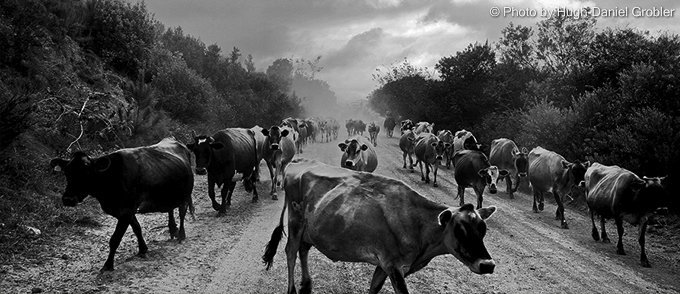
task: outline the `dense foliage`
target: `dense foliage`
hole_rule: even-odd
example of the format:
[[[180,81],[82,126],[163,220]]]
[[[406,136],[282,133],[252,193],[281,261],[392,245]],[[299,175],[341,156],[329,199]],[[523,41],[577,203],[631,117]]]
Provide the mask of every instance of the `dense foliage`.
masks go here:
[[[242,58],[240,50],[235,47],[226,56],[216,44],[207,46],[197,38],[184,34],[181,28],[167,28],[153,18],[142,2],[131,3],[122,0],[4,0],[0,4],[0,122],[0,260],[13,252],[3,246],[19,226],[40,222],[43,230],[60,225],[68,212],[57,210],[58,195],[50,190],[56,180],[63,180],[50,173],[47,165],[51,157],[62,156],[79,149],[96,154],[118,148],[152,144],[164,137],[172,135],[185,142],[191,130],[206,134],[226,127],[250,127],[256,124],[272,124],[286,117],[302,115],[301,101],[292,92],[292,71],[282,78],[256,71],[252,55]]]
[[[674,184],[678,180],[677,167],[680,153],[680,36],[663,33],[655,35],[629,28],[596,30],[594,18],[575,19],[558,15],[531,27],[510,25],[503,29],[501,38],[495,45],[474,43],[452,56],[442,57],[436,66],[439,78],[431,78],[409,65],[401,64],[377,76],[378,87],[368,98],[374,111],[384,114],[389,110],[405,118],[433,121],[441,128],[472,130],[481,141],[487,144],[495,138],[507,137],[526,147],[542,146],[562,154],[569,160],[589,160],[627,168],[643,176],[670,176]]]

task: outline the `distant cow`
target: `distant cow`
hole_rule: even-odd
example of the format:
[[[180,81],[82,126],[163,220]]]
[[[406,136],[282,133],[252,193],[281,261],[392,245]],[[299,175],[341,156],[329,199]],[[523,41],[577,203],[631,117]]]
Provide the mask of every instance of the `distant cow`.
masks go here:
[[[455,153],[461,150],[480,150],[481,144],[478,143],[476,139],[472,133],[468,131],[463,129],[464,130],[457,131],[454,135],[453,152]]]
[[[306,144],[308,137],[308,128],[306,123],[302,120],[298,120],[297,122],[298,130],[297,130],[299,135],[296,140],[297,153],[303,153],[303,148]]]
[[[434,125],[433,123],[425,122],[418,122],[415,127],[414,133],[415,131],[416,136],[420,135],[422,133],[432,133],[433,131]]]
[[[624,230],[622,223],[624,219],[631,224],[640,226],[638,239],[641,251],[640,262],[643,267],[650,267],[645,250],[645,234],[649,216],[666,201],[666,191],[663,184],[664,178],[649,178],[645,177],[641,179],[633,173],[617,166],[606,166],[595,162],[585,173],[586,201],[591,213],[592,229],[592,236],[597,242],[600,238],[595,223],[595,213],[601,217],[601,237],[604,243],[610,242],[605,229],[605,219],[614,218],[617,228],[618,235],[617,254],[625,255],[622,242],[622,237]]]
[[[556,219],[561,221],[561,227],[568,230],[568,225],[564,217],[564,208],[561,196],[570,195],[573,187],[579,184],[584,179],[584,175],[589,165],[588,161],[582,163],[578,161],[571,163],[567,161],[560,155],[556,153],[545,149],[539,146],[531,150],[528,156],[529,167],[528,173],[534,196],[533,207],[534,212],[542,211],[544,206],[544,194],[547,192],[552,192],[558,207],[556,211]]]
[[[393,117],[389,116],[385,118],[384,124],[383,126],[386,132],[386,136],[391,138],[393,135],[394,128],[396,125],[396,121]]]
[[[276,191],[276,187],[279,185],[278,178],[279,174],[283,178],[283,172],[288,163],[291,161],[295,154],[295,144],[292,138],[294,131],[288,127],[283,127],[273,126],[268,129],[261,130],[261,132],[265,137],[263,157],[267,160],[271,176],[271,191],[272,199],[278,199]]]
[[[168,212],[168,225],[171,238],[177,237],[180,241],[186,238],[184,223],[187,207],[193,215],[193,207],[191,195],[193,187],[193,176],[190,159],[191,154],[188,148],[173,138],[167,138],[154,145],[143,147],[121,149],[97,158],[92,158],[82,152],[74,153],[71,160],[51,159],[50,166],[58,171],[63,171],[67,180],[67,186],[61,200],[65,206],[75,206],[90,195],[98,200],[104,212],[116,218],[118,222],[109,243],[109,255],[101,271],[110,271],[114,269],[114,257],[117,249],[129,225],[137,238],[140,256],[144,256],[148,249],[142,235],[141,227],[135,215],[137,213]],[[179,208],[180,227],[178,232],[173,213],[174,208]]]
[[[369,133],[370,139],[374,146],[377,146],[377,138],[380,131],[380,127],[373,122],[371,122],[368,127],[368,131]]]
[[[372,172],[376,169],[378,162],[377,155],[369,140],[362,136],[357,135],[346,140],[345,142],[339,143],[339,147],[343,153],[340,165],[345,168],[358,171]]]
[[[421,173],[421,180],[427,183],[431,182],[429,179],[430,169],[432,169],[434,178],[432,186],[437,187],[437,173],[439,165],[440,165],[447,147],[451,147],[448,143],[444,143],[438,139],[438,137],[431,133],[423,133],[418,137],[414,148],[414,152],[417,160],[416,164],[419,165]],[[423,174],[423,163],[425,164],[426,172],[427,173]]]
[[[505,178],[506,180],[506,190],[510,198],[514,198],[513,194],[517,189],[520,183],[520,179],[526,177],[528,173],[528,153],[527,149],[523,147],[521,151],[512,140],[504,138],[492,140],[489,160],[490,164],[495,165],[510,172]],[[512,179],[513,176],[515,179],[515,185],[513,190]]]
[[[354,129],[355,133],[354,134],[362,135],[363,137],[365,130],[366,132],[366,124],[361,120],[357,120],[355,121],[354,122]]]
[[[473,272],[479,274],[492,274],[496,265],[482,242],[486,232],[486,220],[496,211],[495,207],[474,210],[473,205],[466,205],[459,208],[451,207],[432,201],[416,192],[403,182],[375,174],[359,173],[311,161],[293,162],[286,171],[285,185],[286,197],[279,223],[266,247],[263,259],[268,270],[271,266],[283,233],[285,212],[288,207],[288,235],[286,249],[288,264],[288,293],[296,293],[294,275],[296,257],[299,253],[302,276],[300,293],[311,293],[312,282],[308,266],[308,250],[313,246],[332,261],[363,262],[376,266],[368,293],[378,293],[388,276],[396,293],[408,293],[405,277],[420,270],[436,256],[449,253],[453,255]]]
[[[415,124],[409,119],[404,119],[406,120],[402,120],[400,124],[401,124],[400,130],[402,135],[408,130],[412,130],[415,126]]]
[[[270,172],[270,175],[273,179],[273,175],[271,166],[271,162],[269,162],[265,156],[266,151],[265,141],[266,139],[262,132],[264,129],[257,125],[249,129],[253,131],[256,143],[257,155],[257,164],[255,167],[255,177],[256,181],[260,181],[260,176],[259,163],[264,159],[267,165]]]
[[[458,196],[460,199],[460,205],[464,205],[464,192],[466,187],[472,187],[477,197],[477,209],[482,207],[484,189],[488,184],[490,193],[493,194],[497,193],[496,183],[499,176],[502,177],[507,175],[508,171],[499,168],[490,164],[485,154],[480,151],[472,150],[463,150],[456,153],[453,158],[454,172],[454,177],[458,186]]]
[[[437,132],[437,136],[440,140],[446,144],[447,143],[449,144],[445,151],[446,168],[450,168],[451,166],[452,160],[454,152],[453,151],[453,145],[454,137],[450,130],[439,130],[441,131]]]
[[[413,173],[414,166],[412,157],[414,154],[415,145],[416,141],[416,137],[412,130],[406,130],[404,134],[400,137],[399,146],[402,151],[403,155],[403,168],[407,168],[406,165],[406,159],[408,156],[409,162],[409,167]]]
[[[244,186],[247,192],[253,192],[252,202],[257,202],[258,194],[254,182],[255,178],[254,169],[258,165],[256,143],[253,130],[238,128],[228,128],[217,132],[211,136],[199,136],[194,138],[194,143],[186,145],[194,152],[196,159],[196,173],[202,175],[208,173],[208,193],[214,209],[221,213],[225,213],[227,208],[231,205],[231,199],[236,183],[232,180],[236,172],[242,173]],[[222,202],[220,205],[215,199],[214,185],[222,186],[221,193]]]

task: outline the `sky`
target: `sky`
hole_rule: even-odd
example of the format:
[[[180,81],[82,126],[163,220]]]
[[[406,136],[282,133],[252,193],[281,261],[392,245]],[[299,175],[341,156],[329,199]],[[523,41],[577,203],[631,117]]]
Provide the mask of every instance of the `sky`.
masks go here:
[[[501,30],[509,24],[533,25],[544,19],[541,12],[560,8],[572,11],[584,7],[599,8],[598,27],[621,27],[638,28],[654,34],[665,32],[680,34],[680,1],[674,0],[508,0],[504,1],[494,0],[332,0],[145,0],[148,10],[167,27],[182,27],[184,32],[200,39],[207,45],[218,44],[226,55],[234,47],[238,47],[245,56],[252,54],[258,71],[264,71],[277,58],[302,58],[310,60],[321,56],[319,65],[324,67],[316,77],[326,80],[341,102],[366,98],[378,85],[371,77],[377,68],[385,68],[407,59],[413,65],[427,68],[433,73],[436,62],[443,57],[454,55],[471,43],[497,42],[501,35]],[[665,11],[672,16],[637,16],[644,8]],[[604,12],[617,8],[626,10],[628,15],[620,13],[605,17]],[[501,15],[493,18],[491,13],[496,7]]]

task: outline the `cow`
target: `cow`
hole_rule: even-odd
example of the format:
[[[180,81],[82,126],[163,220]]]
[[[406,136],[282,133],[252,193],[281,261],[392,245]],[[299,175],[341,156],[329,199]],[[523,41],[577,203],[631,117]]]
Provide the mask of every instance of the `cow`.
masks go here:
[[[434,177],[433,186],[437,188],[437,171],[446,150],[450,145],[439,140],[438,137],[431,133],[422,133],[418,137],[414,149],[414,153],[416,157],[416,164],[420,167],[421,175],[421,180],[426,183],[430,183],[429,175],[432,168]],[[427,173],[423,174],[423,162]]]
[[[279,174],[283,178],[283,171],[295,155],[295,144],[292,138],[294,132],[291,128],[287,127],[272,126],[268,129],[262,129],[261,132],[265,138],[263,155],[268,163],[268,167],[271,175],[271,193],[273,201],[278,199],[276,188],[279,184],[278,179]]]
[[[295,293],[295,274],[296,254],[300,257],[302,277],[300,293],[312,293],[312,282],[308,265],[308,253],[312,246],[332,261],[363,262],[374,265],[375,269],[368,293],[379,293],[387,277],[389,277],[395,293],[409,293],[404,278],[422,269],[437,255],[451,254],[476,274],[492,274],[495,268],[495,263],[486,248],[483,241],[486,231],[486,221],[496,210],[495,206],[476,210],[469,204],[459,207],[450,207],[431,200],[415,191],[401,181],[375,174],[361,173],[330,166],[315,161],[305,160],[289,164],[284,182],[286,195],[278,226],[274,230],[262,257],[267,269],[271,268],[277,249],[283,234],[285,212],[288,207],[288,229],[286,250],[288,275],[288,293]]]
[[[354,122],[354,127],[355,135],[358,134],[362,136],[363,136],[365,131],[366,131],[366,124],[361,120],[357,120],[355,121]]]
[[[316,143],[316,138],[318,131],[318,125],[314,119],[306,119],[304,121],[307,127],[307,133],[308,142],[312,143]]]
[[[350,137],[353,136],[356,132],[355,125],[355,121],[352,119],[350,119],[346,121],[346,124],[345,124],[348,135],[346,136]]]
[[[221,214],[225,214],[227,207],[231,206],[231,199],[236,183],[232,181],[236,172],[242,173],[244,186],[247,192],[253,192],[252,203],[257,202],[258,194],[254,182],[255,177],[254,170],[258,164],[256,143],[253,130],[238,128],[228,128],[217,132],[211,136],[202,135],[194,138],[194,143],[186,145],[196,156],[196,174],[203,175],[207,173],[208,187],[208,193],[212,203],[212,207]],[[220,205],[215,199],[215,185],[222,187],[221,192],[222,203]]]
[[[458,186],[458,196],[460,199],[460,205],[464,205],[464,192],[467,187],[472,187],[477,197],[477,209],[482,208],[483,197],[483,193],[487,184],[489,187],[488,189],[491,194],[495,194],[497,191],[496,183],[499,176],[503,177],[507,175],[508,171],[497,167],[490,164],[485,154],[480,151],[474,150],[463,150],[456,153],[453,158],[454,172],[454,177]]]
[[[402,136],[407,130],[411,130],[414,128],[415,124],[409,119],[405,119],[400,122],[401,126],[400,129]]]
[[[144,256],[148,250],[142,235],[141,227],[135,215],[137,213],[168,212],[168,225],[171,238],[177,237],[180,242],[186,238],[184,223],[187,208],[193,216],[194,208],[192,203],[193,175],[191,164],[191,153],[187,147],[173,138],[165,138],[157,144],[143,147],[121,149],[100,157],[92,158],[80,151],[74,153],[70,160],[55,158],[50,161],[51,167],[57,171],[63,171],[67,180],[67,185],[62,197],[63,205],[72,207],[83,201],[88,195],[97,199],[105,213],[117,219],[116,228],[109,241],[109,254],[101,271],[114,271],[114,257],[121,240],[130,225],[137,239],[140,256]],[[178,232],[173,211],[177,207],[179,211],[180,224]]]
[[[393,135],[394,127],[396,126],[396,122],[394,118],[390,116],[389,116],[385,118],[384,124],[383,126],[386,131],[386,136],[391,138]]]
[[[265,129],[257,125],[249,129],[253,131],[256,143],[257,157],[257,164],[255,167],[255,171],[256,181],[260,181],[260,176],[259,163],[264,159],[270,173],[270,177],[274,178],[272,170],[271,163],[265,155],[266,151],[267,153],[265,142],[266,138],[262,131]]]
[[[298,120],[297,122],[298,130],[297,130],[299,135],[296,141],[297,153],[303,153],[303,148],[306,144],[308,137],[308,128],[306,123],[302,120]]]
[[[437,136],[442,142],[447,143],[449,144],[445,151],[445,155],[446,165],[447,169],[450,169],[452,161],[453,155],[453,143],[454,139],[452,132],[448,130],[439,130],[441,131],[437,132]]]
[[[416,141],[416,137],[412,130],[408,130],[400,137],[399,146],[402,151],[403,155],[403,168],[406,169],[406,159],[408,156],[409,162],[409,167],[412,173],[414,170],[414,166],[412,157],[414,154],[414,150]]]
[[[599,215],[601,222],[601,237],[603,242],[609,243],[610,241],[605,230],[605,220],[613,218],[616,224],[618,233],[617,254],[625,255],[622,242],[622,236],[624,232],[622,221],[625,220],[634,225],[640,225],[638,240],[640,247],[640,262],[642,267],[651,267],[645,252],[645,234],[648,220],[655,210],[664,204],[666,200],[666,190],[664,186],[665,177],[646,178],[640,178],[632,172],[617,166],[607,166],[595,162],[587,170],[584,177],[586,192],[586,201],[591,214],[592,230],[592,236],[595,241],[601,240],[595,224],[595,214]]]
[[[582,163],[577,160],[573,163],[568,162],[561,155],[538,146],[533,149],[529,152],[528,159],[529,166],[528,171],[529,180],[534,194],[533,209],[536,213],[543,210],[544,204],[544,195],[547,191],[552,193],[558,206],[556,210],[556,220],[560,220],[562,229],[568,229],[568,225],[564,217],[564,208],[561,196],[570,195],[574,186],[579,185],[584,178],[584,175],[590,163],[587,161]]]
[[[331,119],[329,123],[330,128],[333,139],[334,140],[336,140],[338,138],[339,134],[340,125],[336,119]]]
[[[492,140],[489,160],[490,164],[497,166],[501,169],[509,170],[509,174],[505,177],[506,181],[506,190],[512,200],[514,196],[513,193],[517,191],[521,178],[527,177],[528,171],[528,150],[524,147],[520,150],[512,140],[504,138]],[[515,177],[515,185],[513,190],[512,177]]]
[[[416,136],[420,135],[422,133],[432,133],[433,131],[434,125],[433,123],[425,122],[418,122],[415,127],[414,133],[415,131]]]
[[[369,137],[370,135],[370,140],[373,144],[373,145],[377,147],[377,138],[380,131],[380,127],[373,122],[371,122],[368,127]]]
[[[357,171],[372,172],[376,169],[378,162],[377,155],[370,141],[365,137],[357,135],[348,139],[344,142],[339,143],[338,146],[343,153],[341,159],[340,165],[341,167]]]
[[[453,151],[455,153],[462,150],[480,150],[481,146],[476,139],[472,133],[468,131],[463,129],[458,131],[454,134]]]

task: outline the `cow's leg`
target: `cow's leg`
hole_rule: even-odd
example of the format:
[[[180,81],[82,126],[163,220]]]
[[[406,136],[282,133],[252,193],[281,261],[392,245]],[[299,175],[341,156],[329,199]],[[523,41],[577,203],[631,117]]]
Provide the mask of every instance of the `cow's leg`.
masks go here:
[[[420,169],[421,175],[421,181],[425,181],[425,176],[423,172],[422,163],[422,161],[418,160],[416,161],[416,165],[418,165]]]
[[[511,193],[513,193],[517,191],[520,184],[520,177],[518,172],[517,175],[515,177],[515,184],[514,188]]]
[[[142,233],[141,227],[138,221],[134,215],[133,215],[131,219],[131,220],[130,224],[134,233],[137,238],[139,251],[138,254],[139,256],[144,257],[148,250],[148,248],[143,238]]]
[[[387,273],[379,266],[376,266],[371,282],[370,288],[369,290],[369,294],[375,294],[379,293],[382,288],[387,277]]]
[[[510,200],[511,199],[514,199],[513,189],[512,182],[512,178],[510,174],[509,174],[505,176],[506,182],[506,191],[509,195]]]
[[[595,224],[594,217],[594,212],[591,208],[590,215],[591,213],[591,219],[592,227],[591,234],[592,238],[596,241],[600,241],[600,237]],[[603,227],[604,229],[604,226]]]
[[[174,209],[168,212],[168,226],[171,239],[173,239],[176,237],[178,228],[174,217]]]
[[[302,241],[302,230],[300,227],[301,221],[300,217],[290,215],[294,212],[290,211],[289,214],[289,220],[288,224],[289,228],[289,234],[287,242],[285,249],[287,257],[288,277],[288,294],[296,294],[294,271],[295,273],[295,265],[298,251],[300,250],[300,246]]]
[[[433,185],[434,187],[438,187],[437,180],[438,165],[440,164],[436,163],[434,164],[433,165],[433,170],[434,180]]]
[[[540,192],[539,194],[539,198],[538,209],[541,211],[545,210],[544,209],[544,200],[545,192]]]
[[[476,209],[478,209],[482,208],[483,200],[483,198],[484,186],[480,187],[475,187],[474,190],[477,196],[477,204]]]
[[[276,176],[275,171],[276,171],[274,167],[272,167],[273,164],[269,162],[267,162],[267,166],[269,170],[271,182],[271,186],[270,195],[271,195],[273,200],[277,200],[276,187]]]
[[[301,266],[302,277],[300,290],[300,294],[310,294],[312,289],[312,283],[311,276],[309,272],[308,259],[308,254],[312,244],[304,243],[306,242],[301,242],[299,251],[299,255]]]
[[[178,209],[180,221],[179,232],[178,241],[181,243],[185,238],[186,240],[186,235],[184,227],[184,221],[185,219],[188,206],[186,202],[183,202],[179,207]]]
[[[413,161],[412,156],[413,155],[409,154],[408,155],[410,166],[411,173],[412,172],[414,172],[414,165]]]
[[[601,237],[603,242],[606,243],[610,243],[610,239],[609,239],[605,229],[605,218],[603,217],[601,217]]]
[[[461,208],[464,204],[464,195],[465,187],[459,184],[458,185],[458,198],[460,198],[459,206],[461,206]]]
[[[429,183],[430,181],[430,164],[427,162],[423,162],[425,166],[426,173],[425,174],[425,183]]]
[[[641,222],[639,232],[639,239],[638,239],[640,247],[641,252],[640,259],[641,266],[646,267],[651,267],[651,265],[648,260],[645,249],[645,235],[648,222],[648,219],[645,215],[641,220]]]
[[[406,166],[406,162],[407,152],[403,152],[402,156],[403,158],[403,167],[404,169],[408,168]]]
[[[390,278],[391,283],[394,289],[395,294],[408,294],[408,292],[404,277],[403,276],[397,269],[393,268],[389,268],[388,270],[387,268],[388,275]]]
[[[624,231],[624,230],[621,217],[617,216],[615,217],[615,221],[617,228],[618,237],[617,250],[617,254],[622,255],[626,255],[626,254],[623,248],[622,238]]]
[[[561,197],[558,195],[560,194],[555,191],[558,189],[553,189],[553,194],[558,207],[557,206],[556,213],[556,219],[560,220],[561,224],[561,228],[566,229],[568,229],[568,225],[565,219],[564,214],[564,208]]]
[[[250,177],[245,180],[250,182],[249,183],[251,186],[252,184],[253,196],[253,197],[251,201],[252,203],[256,203],[259,199],[259,195],[257,191],[257,187],[255,183],[255,180],[254,175],[251,175]]]
[[[122,217],[118,219],[118,221],[115,229],[110,239],[109,244],[110,249],[108,257],[101,271],[110,271],[114,270],[114,259],[116,251],[126,230],[129,225],[130,219],[129,217]]]
[[[533,196],[534,194],[533,201],[533,208],[532,206],[533,212],[538,213],[539,211],[537,204],[538,203],[540,198],[539,193],[539,192],[535,187],[533,190]]]
[[[208,191],[209,197],[211,201],[213,209],[220,212],[221,206],[216,200],[215,197],[216,197],[214,188],[215,184],[209,180],[208,183]]]

